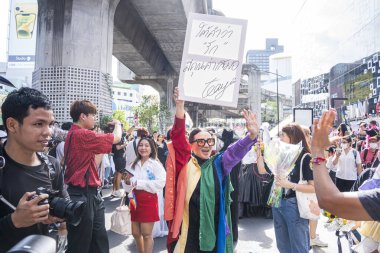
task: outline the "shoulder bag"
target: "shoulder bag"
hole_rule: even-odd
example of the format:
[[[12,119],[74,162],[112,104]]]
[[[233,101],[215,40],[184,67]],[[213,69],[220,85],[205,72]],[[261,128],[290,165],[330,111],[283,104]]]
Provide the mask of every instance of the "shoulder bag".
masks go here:
[[[320,210],[318,204],[317,198],[315,193],[306,193],[298,191],[296,191],[296,195],[298,208],[300,215],[301,218],[312,220],[318,220],[320,215],[319,214]],[[304,154],[301,160],[300,167],[300,178],[298,184],[300,184],[304,185],[308,184],[307,180],[303,180],[303,161],[306,156],[311,154],[308,153]]]
[[[130,211],[128,207],[129,206],[124,205],[124,196],[121,200],[120,206],[116,207],[116,209],[113,213],[111,217],[111,231],[123,235],[131,235],[132,231],[131,218]]]

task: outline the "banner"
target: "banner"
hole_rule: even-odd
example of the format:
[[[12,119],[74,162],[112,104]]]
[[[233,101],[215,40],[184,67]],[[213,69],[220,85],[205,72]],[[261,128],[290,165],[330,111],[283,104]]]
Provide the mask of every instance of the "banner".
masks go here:
[[[35,52],[37,29],[37,21],[38,7],[37,0],[13,0],[10,6],[11,9],[9,31],[8,68],[34,69],[35,61]]]
[[[188,21],[186,35],[179,79],[179,86],[180,98],[187,101],[233,107],[237,107],[238,97],[243,59],[244,47],[247,25],[247,21],[219,16],[190,13],[188,17]]]

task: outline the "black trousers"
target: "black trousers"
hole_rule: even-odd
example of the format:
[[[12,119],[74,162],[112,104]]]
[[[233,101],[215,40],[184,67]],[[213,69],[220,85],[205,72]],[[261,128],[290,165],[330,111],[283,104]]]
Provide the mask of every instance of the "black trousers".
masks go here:
[[[105,227],[105,208],[101,197],[98,190],[95,188],[89,187],[87,193],[85,189],[77,187],[68,186],[68,193],[73,201],[83,200],[87,202],[85,210],[80,223],[78,226],[67,224],[68,234],[68,248],[66,253],[109,253],[109,243],[107,233]]]
[[[340,192],[350,192],[352,187],[356,180],[347,180],[341,179],[337,177],[336,178],[336,185]]]

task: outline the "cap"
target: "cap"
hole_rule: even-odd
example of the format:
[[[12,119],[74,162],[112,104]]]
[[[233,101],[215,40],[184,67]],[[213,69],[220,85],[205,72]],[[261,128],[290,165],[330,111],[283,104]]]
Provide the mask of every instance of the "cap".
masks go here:
[[[331,146],[327,149],[326,150],[326,151],[331,152],[335,152],[336,148],[335,146]]]

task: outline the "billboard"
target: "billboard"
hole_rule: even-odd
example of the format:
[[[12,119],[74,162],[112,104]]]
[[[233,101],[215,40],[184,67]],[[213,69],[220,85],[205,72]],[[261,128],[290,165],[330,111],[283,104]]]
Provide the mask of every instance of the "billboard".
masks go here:
[[[9,34],[8,49],[8,69],[16,68],[23,69],[34,69],[35,61],[35,53],[37,29],[37,23],[38,5],[37,0],[12,0],[10,6]]]

